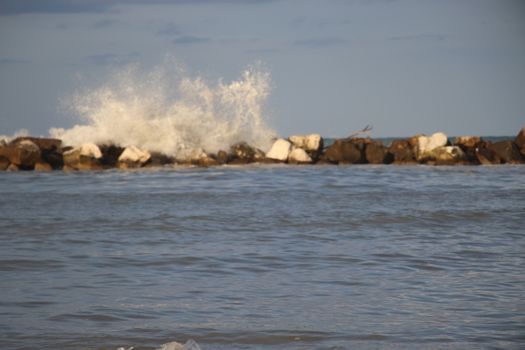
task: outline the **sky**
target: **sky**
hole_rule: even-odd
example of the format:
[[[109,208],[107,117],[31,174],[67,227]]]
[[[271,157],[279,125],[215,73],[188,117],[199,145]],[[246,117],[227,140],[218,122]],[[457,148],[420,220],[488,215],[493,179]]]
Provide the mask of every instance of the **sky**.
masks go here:
[[[210,81],[238,79],[245,68],[259,62],[271,75],[271,92],[264,109],[269,124],[282,136],[316,132],[328,137],[344,137],[368,125],[373,125],[372,137],[410,136],[415,134],[442,131],[450,135],[515,135],[525,123],[525,1],[497,0],[160,0],[0,0],[0,134],[11,135],[21,129],[27,129],[33,135],[47,135],[50,127],[71,127],[80,121],[60,107],[60,101],[77,89],[101,84],[117,70],[133,62],[147,71],[162,63],[168,55],[182,63],[192,75],[201,76]]]

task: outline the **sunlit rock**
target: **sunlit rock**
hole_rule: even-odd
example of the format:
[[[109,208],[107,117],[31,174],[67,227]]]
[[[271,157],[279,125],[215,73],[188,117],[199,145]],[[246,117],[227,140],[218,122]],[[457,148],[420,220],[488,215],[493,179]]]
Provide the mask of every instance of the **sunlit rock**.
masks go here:
[[[78,170],[98,170],[102,168],[101,166],[100,159],[102,158],[102,154],[98,146],[91,143],[87,143],[75,148],[67,151],[63,153],[63,159],[65,171],[71,169]]]
[[[307,164],[312,163],[312,159],[303,148],[293,148],[293,149],[289,154],[288,159],[288,163],[295,164]]]
[[[448,141],[447,136],[443,133],[439,132],[429,136],[421,136],[417,137],[417,146],[416,157],[419,162],[423,162],[428,160],[432,158],[431,153],[435,148],[446,146]]]
[[[8,167],[10,163],[10,162],[6,157],[2,156],[0,156],[0,171],[5,171]]]
[[[458,146],[445,146],[443,147],[439,147],[430,152],[434,161],[439,165],[451,165],[459,163],[464,162],[468,159],[462,149]]]
[[[10,163],[15,165],[19,168],[26,169],[32,169],[37,161],[39,161],[41,157],[41,152],[38,146],[33,142],[29,140],[19,140],[16,142],[12,142],[7,145],[0,148],[0,155],[8,159]]]
[[[34,169],[36,171],[45,172],[52,171],[53,169],[53,167],[48,163],[41,161],[40,161],[35,164]]]
[[[147,151],[142,150],[134,146],[128,146],[121,154],[118,159],[118,167],[123,169],[132,168],[138,168],[144,166],[151,158],[151,154]]]
[[[283,162],[285,162],[288,158],[292,146],[290,142],[286,140],[282,139],[277,139],[274,143],[271,148],[266,154],[266,158],[277,160]]]
[[[289,141],[291,142],[294,147],[301,148],[308,152],[318,152],[322,150],[323,146],[323,139],[320,134],[310,134],[308,135],[294,135],[289,137]]]

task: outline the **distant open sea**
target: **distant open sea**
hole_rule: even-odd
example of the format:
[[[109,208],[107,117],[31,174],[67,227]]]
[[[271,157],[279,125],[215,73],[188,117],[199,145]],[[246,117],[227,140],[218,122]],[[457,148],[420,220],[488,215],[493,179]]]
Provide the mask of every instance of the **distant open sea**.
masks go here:
[[[66,173],[0,172],[0,349],[112,349],[123,348],[156,349],[166,342],[194,339],[202,350],[280,349],[525,349],[525,166],[462,166],[448,167],[373,165],[327,166],[254,165],[238,167],[188,168]]]

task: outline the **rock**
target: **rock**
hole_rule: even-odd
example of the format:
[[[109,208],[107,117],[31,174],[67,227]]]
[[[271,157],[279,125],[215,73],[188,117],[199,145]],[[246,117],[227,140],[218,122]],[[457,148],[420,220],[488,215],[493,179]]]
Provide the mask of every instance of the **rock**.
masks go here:
[[[231,160],[231,156],[225,151],[224,150],[221,150],[217,153],[216,157],[217,161],[221,164],[225,164],[229,161]]]
[[[288,163],[295,164],[308,164],[312,163],[312,159],[303,148],[294,148],[289,154],[288,159]]]
[[[463,150],[468,149],[470,149],[478,147],[481,142],[482,141],[480,137],[476,136],[458,136],[460,137],[456,137],[454,141],[454,145],[461,147]]]
[[[192,164],[202,167],[206,167],[215,166],[221,165],[217,159],[211,155],[207,154],[203,154],[200,158],[192,160]]]
[[[105,167],[112,168],[117,166],[118,160],[121,155],[124,151],[124,148],[113,144],[108,145],[104,144],[99,146],[99,148],[102,154],[102,158],[100,159],[100,163]]]
[[[20,169],[16,164],[10,163],[6,170],[7,171],[19,171]]]
[[[415,163],[415,156],[412,148],[408,140],[394,140],[388,149],[389,157],[391,158],[393,163],[400,164],[404,164]]]
[[[443,133],[439,132],[429,136],[421,136],[417,137],[417,141],[416,158],[419,162],[423,162],[427,161],[432,158],[431,153],[435,148],[446,146],[448,142],[448,137]]]
[[[48,163],[41,161],[40,161],[35,164],[34,169],[35,171],[39,171],[43,172],[52,171],[53,169],[53,167]]]
[[[39,161],[41,157],[41,152],[38,146],[33,142],[29,140],[20,140],[15,143],[11,142],[6,146],[0,148],[0,155],[8,159],[12,165],[13,164],[22,169],[32,169],[37,161]]]
[[[15,144],[24,141],[30,141],[38,146],[42,153],[47,152],[57,151],[61,149],[62,143],[61,139],[48,138],[26,137],[19,137],[11,141],[11,144]]]
[[[297,148],[300,148],[306,151],[311,157],[316,158],[319,156],[323,149],[324,141],[320,134],[310,134],[308,135],[294,135],[289,137],[289,141]]]
[[[62,168],[63,164],[62,151],[62,142],[60,139],[48,138],[26,137],[19,137],[10,142],[13,144],[23,141],[30,141],[37,145],[41,152],[41,160],[46,163],[50,165],[54,169],[58,169]]]
[[[81,146],[67,151],[63,153],[64,168],[66,167],[77,170],[98,170],[102,168],[101,166],[100,159],[102,158],[102,154],[98,146],[94,144],[87,143],[82,145]]]
[[[10,162],[6,157],[0,156],[0,171],[4,171],[9,167],[10,163]]]
[[[520,151],[520,152],[524,158],[525,156],[525,125],[520,131],[515,139],[515,143]]]
[[[175,158],[159,152],[151,152],[151,156],[150,161],[144,166],[151,167],[156,167],[163,166],[169,164],[173,164],[177,161],[176,160]]]
[[[388,157],[388,153],[387,149],[381,142],[377,141],[373,141],[366,146],[365,153],[365,157],[367,162],[371,164],[379,164],[390,163],[392,160],[392,156]]]
[[[332,145],[327,148],[321,158],[322,160],[331,162],[332,163],[349,163],[351,164],[360,163],[362,159],[362,154],[360,150],[358,145],[354,144],[352,141],[344,139],[337,139]]]
[[[271,148],[266,154],[266,158],[267,158],[284,162],[287,160],[291,149],[291,143],[288,141],[283,139],[279,139],[274,142],[274,143]]]
[[[445,146],[443,147],[439,147],[431,151],[433,160],[435,161],[437,165],[452,165],[460,163],[464,163],[468,160],[466,156],[462,149],[458,146]]]
[[[476,149],[475,154],[477,159],[480,164],[485,165],[500,164],[503,162],[500,158],[496,153],[496,152],[488,147],[491,144],[488,142],[484,142],[477,148]]]
[[[256,152],[255,148],[249,145],[245,142],[241,142],[231,146],[230,151],[229,163],[242,164],[252,163],[254,160]]]
[[[498,142],[487,144],[487,148],[493,151],[500,159],[502,163],[516,164],[520,164],[524,162],[523,156],[522,156],[518,147],[514,142],[510,141],[500,141]]]
[[[151,154],[147,151],[142,150],[134,146],[129,146],[121,154],[118,159],[118,167],[122,169],[134,168],[138,168],[144,166],[151,158]]]
[[[476,149],[481,145],[482,141],[480,137],[476,136],[459,136],[461,137],[456,137],[453,144],[461,148],[465,154],[467,161],[474,163],[479,163],[476,154]]]

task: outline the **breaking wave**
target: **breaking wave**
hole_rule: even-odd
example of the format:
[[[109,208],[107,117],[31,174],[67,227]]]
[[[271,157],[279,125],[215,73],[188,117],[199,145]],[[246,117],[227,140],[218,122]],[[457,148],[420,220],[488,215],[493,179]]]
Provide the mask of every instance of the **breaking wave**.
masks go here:
[[[222,150],[227,150],[233,144],[244,141],[267,152],[273,139],[276,134],[267,124],[263,115],[263,106],[269,94],[270,82],[270,74],[258,66],[253,66],[246,69],[238,80],[226,84],[221,80],[214,84],[207,83],[202,77],[191,78],[175,65],[164,64],[149,72],[142,72],[137,65],[131,65],[114,75],[108,84],[76,94],[64,102],[64,106],[76,116],[80,117],[84,124],[76,125],[70,129],[53,128],[49,131],[51,136],[62,139],[65,144],[73,146],[88,142],[103,144],[113,143],[124,147],[134,145],[140,148],[172,155],[185,157],[202,150],[213,153]]]

